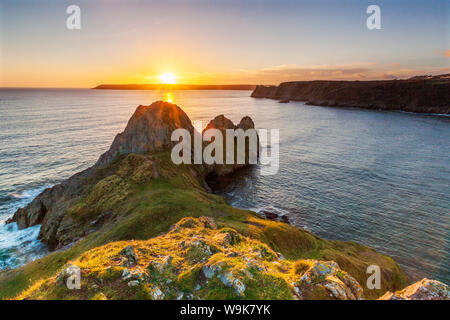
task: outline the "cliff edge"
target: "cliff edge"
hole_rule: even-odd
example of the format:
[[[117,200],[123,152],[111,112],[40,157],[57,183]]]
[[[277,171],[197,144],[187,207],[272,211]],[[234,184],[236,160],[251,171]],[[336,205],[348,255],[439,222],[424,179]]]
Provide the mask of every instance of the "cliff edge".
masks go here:
[[[15,222],[22,228],[42,223],[39,238],[54,252],[20,268],[0,273],[0,298],[55,299],[163,299],[230,299],[377,299],[387,291],[395,292],[405,287],[409,281],[394,260],[367,247],[351,242],[325,240],[297,227],[284,223],[265,219],[253,212],[232,207],[222,198],[209,192],[204,178],[210,174],[226,174],[239,166],[175,164],[171,161],[171,131],[177,128],[193,129],[187,115],[176,105],[160,101],[148,106],[138,106],[124,131],[117,136],[108,151],[102,155],[94,166],[43,192],[24,208],[18,210],[9,223]],[[255,123],[248,117],[244,117],[237,126],[221,114],[207,125],[220,131],[230,128],[253,128]],[[70,265],[80,267],[82,274],[82,290],[69,290],[62,284],[71,271]],[[381,267],[381,288],[373,290],[366,289],[367,269],[371,264]]]
[[[431,77],[416,77],[405,80],[371,81],[305,81],[285,82],[277,86],[257,86],[250,96],[257,98],[266,98],[275,99],[286,102],[290,100],[303,101],[310,105],[341,107],[354,107],[378,110],[394,110],[421,113],[450,114],[450,74]]]

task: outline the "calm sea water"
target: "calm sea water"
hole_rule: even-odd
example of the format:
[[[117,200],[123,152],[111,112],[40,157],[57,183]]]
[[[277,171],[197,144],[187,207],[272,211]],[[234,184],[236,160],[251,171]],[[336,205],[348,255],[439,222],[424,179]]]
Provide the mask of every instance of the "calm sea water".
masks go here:
[[[250,169],[240,175],[240,179],[217,190],[235,206],[256,209],[268,208],[288,214],[293,223],[328,239],[351,240],[367,245],[393,257],[413,279],[428,277],[450,283],[449,259],[450,201],[450,118],[393,112],[386,112],[306,106],[298,101],[280,105],[277,101],[249,98],[249,91],[181,91],[172,93],[153,91],[39,90],[4,90],[0,91],[0,224],[0,268],[15,267],[45,254],[45,247],[36,239],[40,226],[20,231],[13,225],[6,226],[2,223],[19,207],[23,206],[42,190],[95,163],[100,154],[108,148],[116,134],[122,131],[138,104],[149,104],[156,100],[172,99],[194,120],[208,121],[217,115],[224,114],[234,121],[239,121],[242,116],[250,114],[259,128],[280,128],[280,169],[277,175],[260,177],[258,169]]]

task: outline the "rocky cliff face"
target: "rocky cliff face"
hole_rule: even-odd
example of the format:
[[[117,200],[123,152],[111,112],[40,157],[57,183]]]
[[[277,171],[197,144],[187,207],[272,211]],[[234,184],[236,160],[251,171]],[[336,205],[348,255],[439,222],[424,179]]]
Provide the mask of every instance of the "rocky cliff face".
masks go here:
[[[257,86],[251,96],[257,98],[270,98],[284,101],[288,100],[305,101],[311,105],[341,107],[355,107],[380,110],[399,110],[411,112],[426,113],[450,114],[450,78],[441,77],[423,78],[404,80],[376,81],[302,81],[282,83],[278,86]]]
[[[176,299],[227,299],[231,298],[268,299],[344,299],[377,298],[387,291],[396,292],[407,284],[407,278],[392,259],[356,243],[324,240],[306,231],[287,224],[262,218],[256,213],[231,207],[222,198],[207,192],[204,186],[205,176],[211,172],[221,174],[233,169],[198,165],[175,165],[170,159],[170,131],[181,126],[193,130],[188,117],[177,106],[167,103],[158,102],[149,106],[139,106],[123,133],[117,136],[109,151],[102,155],[96,165],[43,192],[24,208],[17,211],[10,222],[16,221],[22,229],[42,222],[40,238],[51,249],[62,249],[21,268],[0,274],[0,298],[59,299]],[[62,284],[71,271],[65,264],[72,264],[82,268],[82,290],[65,290]],[[222,115],[212,120],[207,127],[222,130],[229,128],[251,128],[255,125],[250,118],[244,117],[237,126]],[[365,290],[363,286],[367,280],[366,268],[373,263],[381,267],[381,290]]]
[[[171,135],[174,130],[181,128],[188,130],[192,135],[194,131],[191,121],[182,109],[175,105],[165,102],[160,101],[154,103],[150,106],[139,106],[129,121],[124,131],[116,136],[109,150],[99,158],[97,165],[104,166],[112,162],[117,156],[130,153],[141,154],[164,148],[171,148],[176,142],[171,142]]]
[[[120,202],[132,194],[131,185],[139,180],[149,181],[160,176],[155,160],[151,156],[145,157],[138,157],[155,151],[168,149],[178,142],[171,142],[171,135],[174,130],[181,128],[188,130],[193,137],[194,129],[189,118],[182,109],[174,104],[158,101],[149,106],[140,105],[130,119],[124,131],[116,136],[109,150],[100,156],[96,164],[92,167],[67,179],[60,184],[45,190],[24,208],[20,208],[7,223],[16,222],[20,230],[37,224],[43,224],[38,238],[52,250],[60,248],[88,234],[115,216],[111,214],[115,203]],[[221,130],[239,128],[247,129],[254,128],[253,120],[245,116],[237,127],[228,119],[222,115],[209,122],[209,128],[213,127]],[[229,173],[238,168],[245,165],[217,165],[205,166],[200,174],[205,175],[212,171],[220,175]],[[79,212],[85,213],[84,221],[79,219]],[[100,215],[102,216],[101,223],[94,221]],[[92,221],[88,221],[90,215]]]
[[[226,164],[226,152],[225,148],[227,139],[226,138],[226,130],[230,129],[234,130],[239,129],[246,131],[249,129],[256,129],[253,121],[250,117],[246,116],[242,118],[238,125],[236,125],[230,120],[223,115],[219,115],[209,122],[205,128],[203,134],[210,129],[216,129],[220,130],[224,138],[223,143],[224,143],[223,158],[223,165],[219,165],[207,166],[209,172],[214,174],[220,176],[226,175],[238,169],[246,166],[250,164],[249,161],[250,153],[253,151],[253,154],[257,159],[258,155],[259,142],[256,150],[250,150],[248,142],[246,142],[246,146],[244,149],[236,148],[237,143],[237,139],[234,137],[234,143],[235,147],[234,154],[235,164]],[[242,164],[237,164],[236,160],[241,153],[246,153],[242,155],[246,162]]]

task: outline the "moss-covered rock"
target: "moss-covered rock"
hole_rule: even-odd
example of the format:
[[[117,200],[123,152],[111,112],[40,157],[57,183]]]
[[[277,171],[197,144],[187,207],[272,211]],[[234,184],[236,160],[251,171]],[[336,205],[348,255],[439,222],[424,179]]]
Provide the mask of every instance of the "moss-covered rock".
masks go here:
[[[72,262],[69,268],[65,267],[59,276],[46,279],[40,282],[39,286],[27,290],[16,298],[41,299],[57,297],[61,298],[96,299],[129,299],[138,297],[153,300],[180,298],[209,299],[311,299],[320,298],[343,299],[353,299],[362,297],[362,290],[357,281],[340,268],[334,261],[326,262],[314,260],[288,261],[279,259],[276,253],[265,244],[240,234],[235,230],[228,228],[219,229],[209,227],[216,224],[211,217],[189,218],[182,219],[166,234],[144,241],[132,241],[114,242],[88,251]],[[70,290],[60,281],[61,275],[75,266],[81,269],[83,285],[90,290]],[[223,241],[223,234],[239,236],[240,241],[232,246]],[[308,266],[307,271],[298,272],[297,266],[301,263]],[[123,286],[125,282],[127,289],[122,292],[114,291],[119,286]],[[123,266],[121,256],[126,258],[127,264]],[[194,257],[192,251],[194,247],[195,252]]]

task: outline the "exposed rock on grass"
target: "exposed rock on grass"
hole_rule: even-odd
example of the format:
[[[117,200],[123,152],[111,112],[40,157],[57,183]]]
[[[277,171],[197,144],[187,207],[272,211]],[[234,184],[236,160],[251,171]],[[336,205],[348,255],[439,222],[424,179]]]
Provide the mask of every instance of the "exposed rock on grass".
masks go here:
[[[68,264],[70,265],[65,266],[63,270],[59,273],[56,279],[56,282],[61,285],[66,285],[66,282],[70,277],[77,276],[80,271],[78,267],[74,265]]]
[[[52,249],[64,248],[20,268],[0,274],[0,298],[69,299],[189,299],[193,298],[212,299],[242,298],[246,299],[341,298],[360,298],[353,279],[361,284],[366,283],[366,267],[376,263],[382,270],[382,288],[378,290],[363,290],[363,298],[377,298],[388,290],[395,291],[404,287],[408,280],[392,259],[356,243],[324,240],[306,231],[287,224],[260,218],[256,213],[231,207],[223,198],[209,193],[205,188],[205,177],[213,169],[204,166],[190,165],[175,165],[170,159],[170,151],[164,148],[167,129],[183,124],[186,120],[175,105],[159,102],[151,106],[139,107],[125,132],[142,132],[137,129],[152,122],[151,116],[162,117],[155,128],[143,130],[144,136],[136,140],[126,133],[117,138],[114,146],[98,165],[75,175],[61,184],[45,191],[26,207],[15,214],[13,220],[25,227],[42,220],[40,239]],[[62,286],[55,286],[56,278],[68,262],[82,268],[82,289],[68,291]],[[306,272],[315,280],[310,260],[332,267],[319,282],[303,283],[300,279]],[[144,144],[160,137],[160,149],[152,149]],[[214,120],[214,125],[221,127],[231,125],[225,117]],[[237,127],[246,128],[254,125],[250,118],[245,117]],[[141,151],[148,147],[149,154],[126,154]],[[328,261],[334,261],[336,265],[329,265]]]
[[[215,223],[211,217],[189,218],[182,219],[166,234],[144,241],[133,241],[132,245],[127,242],[114,242],[87,252],[71,263],[83,269],[82,286],[92,288],[88,291],[61,290],[56,284],[55,278],[49,277],[37,289],[28,291],[18,298],[68,298],[93,299],[101,294],[108,299],[181,299],[190,297],[199,299],[360,299],[363,292],[357,281],[340,268],[337,263],[332,261],[304,260],[294,261],[280,260],[275,252],[266,245],[240,234],[236,231],[231,232],[229,228],[215,229],[205,227]],[[117,262],[116,255],[124,255],[135,262],[135,266],[125,268]],[[241,240],[230,246],[222,241],[223,234],[233,234]],[[192,259],[191,248],[200,248],[201,254]],[[117,290],[124,281],[129,289]],[[186,249],[179,246],[180,239],[186,242]],[[101,282],[101,286],[91,286]],[[230,251],[236,254],[230,256]]]
[[[133,246],[132,247],[131,245],[126,247],[118,254],[120,255],[124,257],[125,257],[126,260],[123,263],[123,265],[131,267],[132,266],[136,265],[137,261],[138,261],[138,257],[135,252]]]
[[[409,286],[402,290],[397,291],[394,293],[388,292],[381,297],[380,300],[450,300],[450,292],[449,287],[445,284],[439,281],[431,280],[425,278]]]
[[[321,297],[325,299],[329,297],[341,300],[347,300],[362,299],[363,289],[355,279],[339,268],[338,264],[332,261],[330,262],[325,262],[310,260],[298,261],[294,266],[295,271],[302,274],[301,278],[294,284],[295,292],[299,299],[309,299],[311,295],[314,297]],[[303,265],[303,267],[299,269],[299,264]]]

